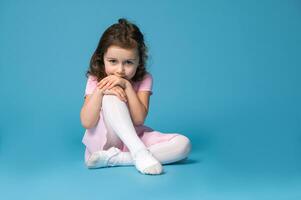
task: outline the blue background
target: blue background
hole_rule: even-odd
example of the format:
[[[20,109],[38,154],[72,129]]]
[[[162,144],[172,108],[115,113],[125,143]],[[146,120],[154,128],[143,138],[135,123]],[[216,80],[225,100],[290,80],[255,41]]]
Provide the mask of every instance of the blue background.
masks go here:
[[[301,112],[300,108],[301,24],[301,4],[298,0],[280,1],[165,1],[33,1],[1,0],[0,5],[0,78],[1,95],[0,158],[0,199],[105,199],[135,198],[152,199],[237,199],[241,200],[250,199],[301,199]],[[146,125],[163,132],[179,132],[191,138],[193,150],[187,162],[165,166],[165,174],[158,176],[142,176],[132,167],[121,167],[91,170],[86,169],[83,162],[84,147],[81,141],[84,131],[79,117],[86,81],[85,73],[91,56],[103,31],[120,17],[124,17],[137,24],[144,33],[150,56],[148,67],[154,78],[150,109]]]

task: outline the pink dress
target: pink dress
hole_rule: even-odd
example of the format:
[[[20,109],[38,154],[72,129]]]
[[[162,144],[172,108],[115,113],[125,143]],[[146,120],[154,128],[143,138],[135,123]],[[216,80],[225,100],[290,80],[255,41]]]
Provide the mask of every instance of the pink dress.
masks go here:
[[[87,160],[91,154],[93,152],[97,151],[102,150],[105,145],[107,141],[107,129],[103,119],[102,110],[100,112],[100,118],[96,126],[90,129],[86,129],[84,136],[82,140],[86,147],[85,152],[85,160]],[[155,144],[167,141],[176,136],[180,134],[176,133],[163,133],[154,130],[144,125],[134,126],[138,136],[144,144],[148,147]],[[150,91],[152,96],[152,86],[153,80],[152,75],[149,73],[145,75],[143,80],[139,82],[133,83],[133,87],[136,92],[141,91]],[[90,75],[88,78],[85,91],[85,95],[92,94],[97,85],[97,81],[96,77]],[[126,145],[122,144],[121,148],[120,146],[121,151],[128,152],[129,150]]]

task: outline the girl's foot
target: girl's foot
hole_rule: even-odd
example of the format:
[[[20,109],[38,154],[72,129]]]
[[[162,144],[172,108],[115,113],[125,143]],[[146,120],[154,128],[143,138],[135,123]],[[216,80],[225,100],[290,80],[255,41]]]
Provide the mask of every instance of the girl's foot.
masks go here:
[[[133,158],[134,163],[138,171],[143,174],[148,174],[153,175],[160,174],[163,172],[163,168],[161,164],[158,160],[154,158],[150,151],[147,149],[143,150],[142,150],[137,153],[136,154]]]
[[[139,151],[140,152],[136,153],[135,158],[131,160],[136,167],[139,172],[143,174],[150,174],[152,175],[161,174],[163,170],[163,168],[161,164],[158,160],[154,158],[150,151],[147,149]],[[116,156],[121,153],[121,150],[115,147],[112,147],[107,150],[97,151],[91,154],[91,155],[86,163],[87,167],[90,168],[98,168],[114,166],[118,166],[118,159]]]
[[[91,155],[86,163],[87,167],[90,168],[97,168],[113,166],[114,165],[110,165],[110,159],[115,156],[121,152],[120,149],[119,149],[115,147],[112,147],[107,150],[97,151],[91,154]]]

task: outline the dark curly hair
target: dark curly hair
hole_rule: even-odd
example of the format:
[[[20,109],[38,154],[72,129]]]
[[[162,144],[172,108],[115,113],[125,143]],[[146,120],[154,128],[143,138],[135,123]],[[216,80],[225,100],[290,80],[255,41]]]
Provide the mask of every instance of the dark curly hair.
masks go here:
[[[99,81],[105,77],[106,77],[104,66],[104,62],[103,58],[108,48],[112,45],[118,46],[122,48],[129,49],[137,48],[139,55],[140,61],[138,65],[137,70],[134,77],[130,80],[134,82],[141,81],[146,73],[147,73],[146,68],[146,63],[148,56],[147,54],[148,50],[146,44],[145,46],[144,37],[137,26],[124,18],[120,18],[117,23],[112,25],[108,28],[105,31],[101,37],[97,47],[90,60],[89,68],[86,74],[86,78],[90,75],[97,77],[97,81]]]

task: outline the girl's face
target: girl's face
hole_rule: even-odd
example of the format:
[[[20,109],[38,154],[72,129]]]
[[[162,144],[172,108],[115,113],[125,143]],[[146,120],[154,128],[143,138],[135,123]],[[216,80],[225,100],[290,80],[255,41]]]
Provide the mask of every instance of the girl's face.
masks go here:
[[[107,75],[114,75],[130,80],[133,78],[136,72],[139,62],[139,58],[138,51],[135,47],[135,49],[126,49],[116,46],[110,46],[104,55],[104,59],[105,71]]]

